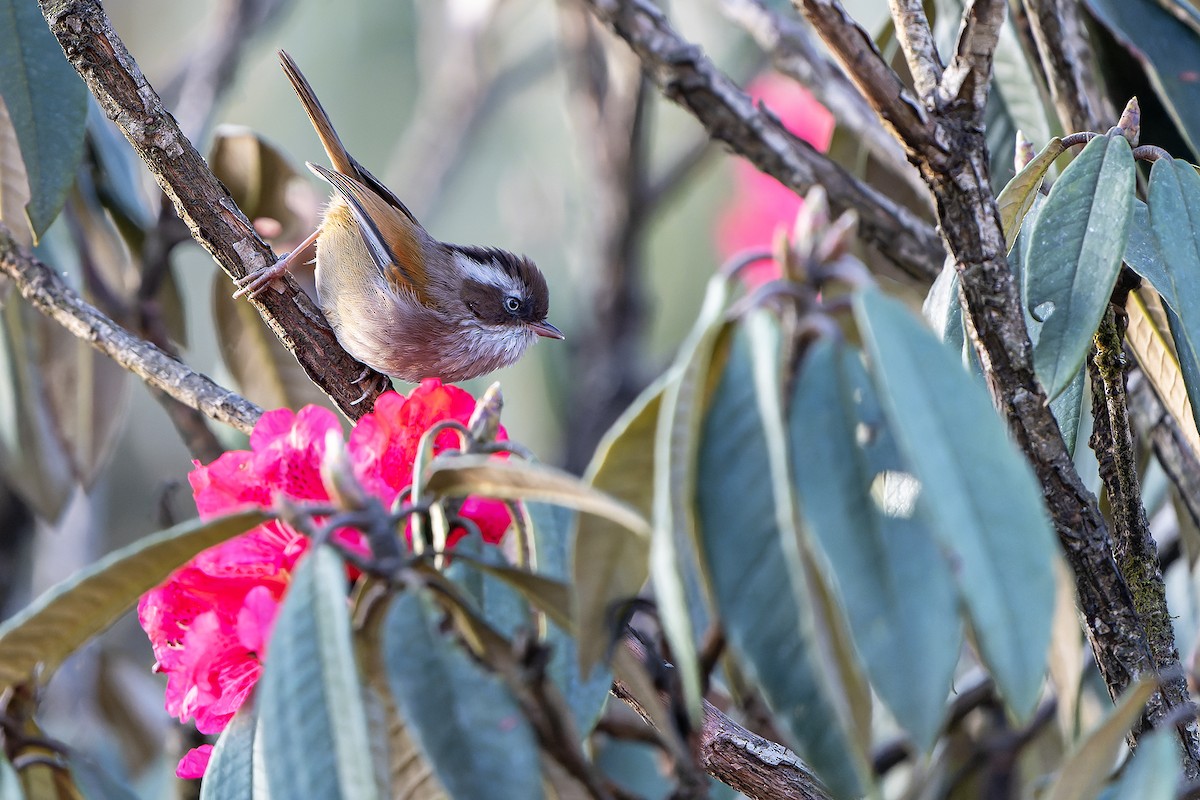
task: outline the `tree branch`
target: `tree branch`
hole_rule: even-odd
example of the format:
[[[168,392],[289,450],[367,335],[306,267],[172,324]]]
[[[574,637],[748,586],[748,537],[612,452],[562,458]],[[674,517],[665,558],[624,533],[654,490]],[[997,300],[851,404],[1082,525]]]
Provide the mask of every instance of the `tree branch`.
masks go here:
[[[158,348],[126,331],[81,298],[49,267],[36,259],[16,242],[7,228],[0,224],[0,270],[12,280],[23,297],[39,310],[149,384],[188,406],[199,410],[211,418],[249,434],[262,413],[262,409],[171,357]]]
[[[934,230],[906,209],[856,179],[839,166],[787,131],[775,117],[762,109],[713,64],[698,47],[678,36],[662,12],[645,0],[583,0],[600,20],[627,42],[642,61],[643,68],[665,96],[689,110],[715,139],[725,142],[738,153],[801,195],[815,184],[824,185],[835,211],[854,209],[860,216],[864,238],[905,272],[928,282],[937,276],[945,251]],[[920,127],[922,115],[914,104],[900,123],[907,128]],[[897,78],[896,92],[904,91]]]
[[[1116,698],[1138,676],[1157,672],[1159,667],[1129,589],[1113,558],[1108,527],[1076,471],[1032,365],[1032,350],[1012,273],[1007,263],[1005,241],[989,180],[987,147],[983,127],[985,93],[975,93],[974,102],[927,109],[937,142],[949,145],[930,150],[919,141],[903,141],[917,163],[935,199],[941,229],[954,259],[970,333],[994,402],[1038,476],[1054,527],[1075,576],[1079,602],[1092,648],[1111,695]],[[873,46],[863,42],[861,35],[844,28],[847,17],[837,0],[795,0],[846,68],[877,59]],[[1186,711],[1173,691],[1156,693],[1139,726],[1139,733]],[[864,93],[881,114],[893,110],[898,101],[880,86],[864,86]],[[1200,768],[1195,758],[1185,757],[1185,772],[1190,775]],[[1184,735],[1185,751],[1190,754],[1196,750]]]
[[[1004,16],[1006,6],[1003,0],[971,0],[964,11],[963,22],[957,39],[954,57],[942,78],[939,93],[942,104],[958,101],[968,103],[973,107],[981,107],[985,104],[992,71],[993,58]]]
[[[1094,77],[1096,73],[1092,63],[1091,52],[1077,0],[1021,0],[1059,119],[1067,131],[1099,130],[1106,120],[1114,119],[1117,113],[1098,90]]]
[[[938,104],[938,89],[942,79],[943,68],[930,25],[921,0],[890,0],[889,4],[897,36],[907,61],[917,95],[926,108],[935,108]]]
[[[759,0],[723,0],[722,7],[726,15],[743,27],[768,54],[775,69],[800,83],[833,114],[839,126],[853,133],[882,166],[892,171],[923,197],[925,187],[918,174],[907,162],[904,150],[884,128],[879,119],[852,82],[837,65],[831,62],[813,38],[807,25],[802,21],[774,11]]]
[[[113,29],[98,0],[39,0],[41,10],[67,57],[91,89],[108,117],[116,123],[172,202],[192,235],[233,279],[274,261],[276,255],[261,239],[168,112]],[[341,348],[322,314],[290,277],[279,282],[281,290],[265,292],[253,303],[290,352],[294,354],[310,378],[353,420],[370,410],[379,388],[357,405],[363,389],[354,382],[365,369]],[[365,380],[361,386],[382,386],[382,380]]]

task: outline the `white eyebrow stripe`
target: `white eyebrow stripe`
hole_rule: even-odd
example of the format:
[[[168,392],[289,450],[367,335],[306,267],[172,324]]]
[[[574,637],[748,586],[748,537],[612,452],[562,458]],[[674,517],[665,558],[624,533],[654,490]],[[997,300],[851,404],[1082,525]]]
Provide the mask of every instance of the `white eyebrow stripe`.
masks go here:
[[[464,275],[475,282],[496,287],[507,293],[522,297],[524,293],[518,280],[504,271],[493,266],[481,264],[472,258],[462,253],[456,253],[455,256]]]

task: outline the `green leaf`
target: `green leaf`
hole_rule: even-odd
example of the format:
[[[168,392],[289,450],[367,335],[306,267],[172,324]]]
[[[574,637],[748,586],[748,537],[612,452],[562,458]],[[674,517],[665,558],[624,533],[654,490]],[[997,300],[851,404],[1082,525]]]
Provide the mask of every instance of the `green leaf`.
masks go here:
[[[553,503],[604,517],[638,534],[649,537],[649,524],[636,510],[594,489],[570,474],[545,465],[509,460],[503,461],[484,456],[453,455],[439,457],[432,462],[426,481],[426,489],[436,497],[462,497],[473,495],[511,500],[534,500]]]
[[[722,321],[729,293],[727,279],[720,275],[711,279],[695,326],[682,346],[663,395],[654,442],[654,524],[650,550],[650,570],[658,613],[681,680],[685,704],[693,723],[700,722],[702,685],[697,653],[697,631],[692,611],[703,610],[706,600],[688,576],[695,576],[694,545],[696,538],[691,499],[694,494],[695,455],[698,447],[697,436],[706,402],[706,390],[713,360],[717,359],[718,341],[730,328]]]
[[[611,683],[611,675],[608,669],[594,669],[585,679],[579,666],[578,645],[575,636],[579,626],[565,626],[554,620],[547,634],[547,642],[551,648],[551,660],[547,670],[563,693],[582,734],[586,736],[596,724],[607,700]],[[577,514],[559,506],[529,502],[526,506],[533,529],[538,575],[562,582],[570,581],[572,540],[576,527]],[[567,614],[572,616],[576,612],[574,592],[568,592]],[[532,603],[539,604],[538,600],[527,594]]]
[[[648,578],[650,537],[638,534],[603,517],[579,514],[572,559],[572,581],[575,588],[579,667],[585,676],[600,659],[612,642],[609,615],[613,607],[637,595]],[[647,518],[652,514],[654,491],[654,439],[665,381],[665,377],[648,387],[613,425],[600,442],[584,478],[592,487],[628,504]]]
[[[839,797],[857,796],[861,787],[849,740],[830,698],[814,644],[815,626],[812,607],[799,601],[801,594],[792,581],[804,577],[792,525],[782,531],[771,474],[768,435],[759,405],[747,332],[740,329],[735,333],[729,356],[704,419],[698,452],[696,504],[700,551],[726,636],[800,753]]]
[[[1200,157],[1200,83],[1194,78],[1200,71],[1200,49],[1198,45],[1196,11],[1189,3],[1171,0],[1087,0],[1086,5],[1095,16],[1138,61],[1155,89],[1155,95],[1163,104],[1193,153]],[[1191,17],[1190,25],[1175,17],[1175,13]]]
[[[1062,140],[1056,136],[1005,186],[996,199],[1006,240],[1006,248],[1010,251],[1015,243],[1023,222],[1036,197],[1047,172],[1053,163],[1065,150]]]
[[[1144,678],[1126,689],[1115,707],[1104,720],[1063,763],[1056,779],[1045,796],[1049,800],[1090,800],[1095,797],[1110,772],[1127,734],[1142,714],[1146,703],[1157,688],[1156,682],[1151,678]]]
[[[87,88],[68,62],[35,3],[28,0],[0,0],[0,92],[19,141],[31,197],[25,213],[36,238],[41,236],[62,208],[81,159],[87,109]]]
[[[407,591],[393,599],[385,622],[384,647],[389,683],[410,731],[450,795],[458,800],[497,798],[539,798],[543,796],[537,744],[530,725],[500,679],[476,666],[475,662],[439,632],[436,616],[420,597]]]
[[[0,752],[0,800],[23,800],[24,794],[19,775],[3,752]]]
[[[1120,269],[1132,217],[1135,170],[1131,150],[1124,137],[1119,135],[1095,137],[1056,181],[1037,220],[1024,273],[1025,305],[1034,318],[1043,323],[1034,350],[1034,368],[1052,400],[1066,388],[1083,364],[1093,336],[1106,307]]]
[[[204,522],[193,520],[144,538],[101,559],[45,593],[23,610],[0,625],[0,686],[29,682],[40,665],[39,679],[45,682],[64,659],[134,606],[141,595],[163,582],[172,572],[200,552],[254,527],[268,518],[258,512],[246,512]]]
[[[939,730],[961,644],[961,633],[954,582],[933,538],[919,521],[896,512],[886,513],[872,494],[873,485],[882,490],[888,480],[915,482],[905,470],[857,352],[839,343],[823,339],[808,352],[792,401],[789,428],[794,477],[806,520],[833,568],[854,638],[875,688],[902,727],[912,733],[918,745],[928,752]]]
[[[1033,712],[1041,688],[1054,602],[1053,561],[1055,550],[1039,487],[1028,465],[1012,445],[983,388],[963,371],[956,358],[898,302],[873,289],[855,297],[855,317],[871,358],[870,368],[892,432],[922,488],[916,505],[950,560],[985,661],[1013,710],[1023,719]]]
[[[258,719],[252,702],[246,702],[236,713],[220,736],[214,748],[201,785],[200,800],[219,800],[223,798],[253,798],[255,741]]]
[[[366,800],[381,797],[371,757],[371,740],[351,636],[344,563],[334,550],[324,545],[313,548],[298,564],[273,629],[255,695],[266,768],[271,794],[278,797],[359,798]]]
[[[1194,415],[1200,407],[1200,328],[1200,176],[1190,164],[1181,160],[1159,159],[1152,168],[1148,196],[1150,226],[1168,285],[1159,290],[1168,304],[1168,319]]]
[[[1172,308],[1178,308],[1173,284],[1168,275],[1161,255],[1158,250],[1150,220],[1149,210],[1145,202],[1135,198],[1130,234],[1123,261],[1154,288]]]
[[[1120,779],[1101,796],[1107,800],[1174,800],[1181,777],[1175,737],[1171,731],[1157,730],[1139,739],[1137,752],[1133,754]]]

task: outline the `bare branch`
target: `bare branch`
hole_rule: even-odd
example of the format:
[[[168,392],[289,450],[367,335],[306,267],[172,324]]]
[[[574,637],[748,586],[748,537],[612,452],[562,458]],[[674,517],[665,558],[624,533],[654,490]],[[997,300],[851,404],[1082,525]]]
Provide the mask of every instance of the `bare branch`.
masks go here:
[[[930,25],[925,13],[922,0],[888,0],[897,36],[906,58],[918,96],[928,110],[938,107],[938,89],[942,79],[943,68]]]
[[[188,406],[199,410],[211,418],[249,434],[263,410],[171,357],[158,348],[126,331],[85,301],[61,280],[55,271],[35,258],[16,242],[7,228],[0,224],[0,271],[12,279],[23,297],[39,310],[149,384]]]
[[[1052,99],[1063,127],[1068,131],[1099,130],[1110,120],[1116,118],[1116,111],[1097,88],[1089,41],[1080,14],[1080,4],[1074,0],[1020,0],[1026,13],[1042,67],[1047,77]]]
[[[911,96],[904,84],[879,53],[871,35],[853,20],[837,0],[793,0],[833,52],[869,103],[903,146],[925,150],[932,144],[935,130],[927,115],[926,109]]]
[[[955,55],[942,78],[939,94],[942,103],[948,105],[956,101],[967,103],[974,111],[978,120],[982,121],[992,69],[994,53],[1003,21],[1006,6],[1004,0],[971,0],[964,11],[961,27],[958,36]]]
[[[714,138],[726,143],[761,169],[801,195],[816,183],[824,186],[836,211],[853,208],[861,215],[864,238],[906,273],[930,281],[939,270],[945,252],[936,232],[910,212],[853,176],[786,130],[775,117],[758,106],[696,47],[677,34],[661,11],[645,0],[584,0],[600,20],[628,43],[638,55],[646,72],[665,95],[693,113]],[[922,109],[910,101],[899,123],[905,130],[926,131]],[[899,95],[904,90],[897,78],[893,87]],[[871,51],[872,58],[879,59],[877,51]],[[887,69],[880,59],[878,67]]]
[[[77,69],[110,119],[114,120],[148,167],[195,238],[233,279],[276,260],[274,252],[267,246],[166,110],[112,27],[98,0],[40,0],[41,10],[72,65]],[[342,411],[354,420],[371,409],[383,382],[379,379],[363,381],[362,386],[378,387],[360,403],[363,388],[353,383],[363,373],[363,366],[344,351],[319,310],[290,277],[280,282],[282,290],[265,292],[253,303],[280,339],[296,357],[311,379],[326,392]]]
[[[918,174],[911,166],[898,142],[884,128],[877,115],[837,64],[830,61],[812,36],[806,22],[777,12],[757,0],[723,0],[722,6],[726,15],[743,27],[770,56],[774,68],[805,86],[836,118],[838,126],[854,134],[883,167],[893,171],[922,197],[925,193],[925,187]]]

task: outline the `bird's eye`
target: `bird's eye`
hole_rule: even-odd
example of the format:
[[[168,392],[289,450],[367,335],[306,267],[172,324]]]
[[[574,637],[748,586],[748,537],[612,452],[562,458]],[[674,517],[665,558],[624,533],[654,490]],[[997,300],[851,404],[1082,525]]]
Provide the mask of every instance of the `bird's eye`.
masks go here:
[[[504,309],[511,314],[515,314],[521,309],[521,303],[520,299],[514,296],[506,296],[503,302]]]

